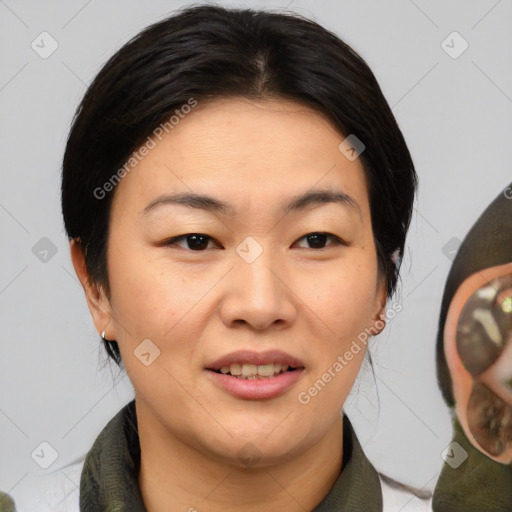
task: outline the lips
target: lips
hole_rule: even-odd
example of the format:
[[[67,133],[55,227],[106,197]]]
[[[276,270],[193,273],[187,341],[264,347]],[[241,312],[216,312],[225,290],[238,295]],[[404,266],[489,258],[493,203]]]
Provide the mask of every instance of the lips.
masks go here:
[[[240,350],[228,354],[207,364],[205,368],[206,377],[214,384],[226,392],[239,399],[250,400],[257,400],[272,399],[284,394],[294,386],[305,372],[305,367],[301,360],[280,350],[273,350],[262,352],[258,352],[247,350]]]
[[[279,350],[274,350],[262,352],[256,352],[248,350],[240,350],[225,355],[206,365],[206,370],[218,371],[224,367],[228,367],[232,364],[247,364],[259,366],[259,365],[276,364],[283,366],[287,366],[293,369],[304,368],[303,362],[299,359]]]

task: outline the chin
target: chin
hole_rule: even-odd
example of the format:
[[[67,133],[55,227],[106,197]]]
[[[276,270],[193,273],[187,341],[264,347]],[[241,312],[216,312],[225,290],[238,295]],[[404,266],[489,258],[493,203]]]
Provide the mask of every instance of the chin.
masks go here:
[[[257,438],[252,441],[248,441],[235,444],[229,448],[228,455],[225,450],[221,453],[218,452],[218,445],[214,447],[217,455],[221,457],[224,462],[239,468],[245,468],[249,470],[275,466],[284,463],[293,458],[296,454],[298,447],[295,443],[284,447],[282,443],[268,443],[264,446]]]

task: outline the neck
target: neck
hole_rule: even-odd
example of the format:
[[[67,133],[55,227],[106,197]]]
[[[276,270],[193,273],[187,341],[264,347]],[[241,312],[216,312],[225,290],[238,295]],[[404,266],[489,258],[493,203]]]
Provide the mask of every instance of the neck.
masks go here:
[[[231,464],[220,461],[213,455],[206,454],[177,439],[161,425],[147,421],[148,414],[140,414],[137,406],[139,433],[141,449],[141,462],[138,481],[144,503],[148,512],[198,512],[204,510],[211,512],[254,512],[264,510],[270,512],[303,512],[313,510],[327,495],[340,475],[343,457],[343,423],[341,413],[327,433],[319,442],[283,463],[255,468],[241,468],[235,463]]]

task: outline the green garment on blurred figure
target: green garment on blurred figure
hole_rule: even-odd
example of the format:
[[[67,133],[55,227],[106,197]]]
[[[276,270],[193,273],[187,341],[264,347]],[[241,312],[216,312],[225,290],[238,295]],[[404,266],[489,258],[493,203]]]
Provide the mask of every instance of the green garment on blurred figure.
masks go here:
[[[0,512],[16,512],[16,509],[13,500],[6,494],[0,491]]]
[[[512,183],[510,183],[491,203],[479,217],[464,239],[453,261],[445,286],[440,315],[437,338],[437,360],[438,378],[445,400],[450,407],[455,408],[453,384],[444,353],[444,329],[448,311],[455,294],[466,278],[482,270],[512,262]],[[459,464],[445,462],[437,482],[432,503],[433,512],[512,512],[512,466],[496,462],[482,453],[470,442],[453,410],[454,417],[453,424],[454,431],[453,442],[458,444],[467,454],[467,458]],[[456,444],[453,448],[464,454]]]
[[[512,466],[499,463],[492,460],[475,448],[465,435],[459,423],[455,418],[453,442],[458,443],[468,456],[457,468],[445,462],[438,480],[433,497],[432,508],[433,512],[512,512]]]

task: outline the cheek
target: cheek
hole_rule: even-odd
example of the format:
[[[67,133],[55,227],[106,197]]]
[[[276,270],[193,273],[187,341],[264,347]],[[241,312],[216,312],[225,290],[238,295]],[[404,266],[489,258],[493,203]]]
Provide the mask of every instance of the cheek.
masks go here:
[[[346,340],[357,335],[370,325],[375,304],[375,293],[377,276],[376,271],[371,265],[359,262],[354,257],[352,262],[342,261],[326,272],[316,274],[313,280],[308,280],[301,296],[314,298],[313,302],[306,305],[311,307],[318,315],[325,324],[328,334],[327,338],[332,338],[337,341]]]
[[[170,330],[192,305],[195,294],[191,292],[191,288],[184,285],[183,273],[165,270],[161,262],[153,260],[147,252],[132,250],[128,247],[116,250],[114,245],[109,257],[109,278],[111,289],[114,320],[120,325],[120,337],[131,344],[136,344],[147,338],[161,341],[163,335]]]
[[[314,303],[306,305],[317,314],[321,321],[316,323],[316,316],[307,311],[303,313],[319,326],[312,330],[316,347],[315,354],[315,363],[308,378],[308,387],[302,391],[311,399],[309,405],[317,415],[335,414],[342,406],[358,374],[366,352],[367,343],[371,335],[370,328],[374,308],[377,271],[370,262],[365,266],[364,258],[359,257],[350,262],[346,261],[332,271],[318,274],[310,285],[310,289],[304,289],[304,295],[315,299]]]
[[[116,327],[117,338],[124,365],[138,394],[155,403],[165,403],[171,393],[175,401],[183,406],[190,397],[176,381],[183,383],[188,382],[190,365],[202,327],[199,316],[203,313],[200,301],[210,286],[207,279],[193,283],[190,279],[183,278],[183,272],[164,270],[162,262],[151,261],[146,257],[138,258],[133,254],[111,259],[118,262],[112,269],[110,279],[112,295],[113,317]],[[145,364],[144,357],[145,353],[150,353]]]

